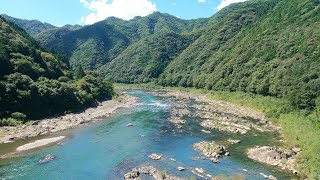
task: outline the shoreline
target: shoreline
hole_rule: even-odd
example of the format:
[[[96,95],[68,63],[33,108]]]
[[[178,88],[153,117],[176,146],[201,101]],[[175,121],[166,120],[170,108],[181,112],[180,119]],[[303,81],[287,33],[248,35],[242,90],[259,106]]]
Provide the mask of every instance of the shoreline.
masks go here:
[[[181,118],[186,115],[189,116],[196,116],[201,118],[204,120],[199,124],[206,129],[215,129],[219,131],[233,133],[241,135],[245,134],[249,131],[254,129],[260,132],[272,132],[277,133],[281,138],[282,134],[282,128],[268,120],[263,112],[260,112],[247,107],[241,106],[230,102],[211,99],[204,94],[198,94],[190,92],[166,90],[163,92],[150,92],[156,96],[165,97],[169,99],[178,99],[176,104],[174,104],[175,109],[171,115],[175,118]],[[247,149],[244,153],[249,158],[255,161],[275,167],[280,170],[287,170],[296,175],[299,173],[295,167],[297,164],[296,159],[301,150],[298,148],[291,148],[292,149],[299,149],[299,152],[291,156],[292,155],[285,154],[286,145],[282,145],[270,152],[270,148],[262,148],[257,154],[260,156],[252,156],[249,152],[256,149],[253,147]],[[181,105],[185,100],[189,100],[191,99],[202,103],[200,104],[192,106],[196,109],[193,113],[187,111],[183,111],[179,108],[185,109],[188,104]],[[264,159],[277,159],[272,161]],[[179,123],[177,120],[172,123]],[[278,164],[275,166],[275,161]],[[215,115],[216,112],[219,115]]]
[[[198,94],[190,92],[178,91],[172,91],[168,90],[164,92],[151,92],[152,95],[163,97],[170,99],[176,99],[171,112],[172,120],[175,124],[179,122],[176,118],[180,118],[186,115],[187,116],[199,117],[204,120],[199,124],[204,128],[209,129],[216,129],[222,131],[234,133],[245,134],[249,131],[254,129],[263,132],[273,132],[281,134],[281,127],[274,124],[266,118],[265,114],[261,112],[229,102],[225,101],[209,99],[203,94]],[[187,109],[188,105],[183,102],[191,99],[199,103],[192,106],[195,110],[192,114],[191,111]]]
[[[184,123],[183,116],[192,116],[190,111],[186,109],[188,105],[183,102],[191,99],[202,103],[193,105],[196,111],[197,112],[192,114],[205,120],[200,125],[209,130],[214,129],[221,131],[225,131],[241,135],[246,133],[240,133],[243,131],[238,131],[247,126],[251,128],[247,129],[248,130],[254,129],[263,132],[273,132],[281,134],[281,128],[269,122],[264,113],[226,101],[216,100],[211,99],[202,94],[198,94],[190,92],[166,90],[162,91],[152,90],[154,91],[148,92],[153,95],[167,98],[171,100],[179,98],[175,102],[172,109],[170,111],[172,117],[168,120],[171,122],[178,125],[183,126]],[[40,121],[38,125],[30,125],[35,130],[40,130],[32,126],[40,127],[45,130],[50,129],[44,133],[46,134],[76,127],[80,125],[85,124],[88,122],[93,122],[105,117],[109,117],[118,107],[130,107],[136,103],[136,98],[128,95],[124,95],[123,100],[115,100],[102,102],[97,108],[90,108],[78,114],[70,114],[56,118],[52,118]],[[264,164],[275,166],[269,161],[264,162],[258,158],[252,158],[248,153],[244,152],[247,156],[249,158]],[[212,121],[212,120],[220,122],[229,122],[228,124],[219,124],[218,128],[207,123]],[[242,125],[241,127],[237,126],[236,131],[221,128],[222,125],[226,127],[238,125]],[[279,166],[278,169],[286,169],[292,172],[292,169],[287,166],[283,167]],[[295,161],[290,161],[290,167],[294,167]],[[213,113],[218,113],[220,116],[213,116]],[[0,136],[0,145],[4,139]],[[248,123],[253,120],[256,124]],[[225,116],[228,118],[218,118],[221,116]],[[294,170],[294,174],[298,174],[298,171]],[[38,135],[31,134],[35,136],[26,136],[29,137],[34,137]],[[264,155],[264,150],[259,153]],[[52,127],[59,125],[59,126],[52,129]],[[19,130],[24,130],[21,126]],[[27,129],[31,127],[29,126],[24,128]],[[246,119],[250,117],[250,121]],[[45,134],[37,134],[41,136]],[[63,129],[59,129],[60,126]],[[248,152],[251,149],[247,149]],[[263,156],[266,158],[269,156]],[[286,160],[285,158],[280,160]],[[243,123],[245,124],[238,124]],[[0,132],[1,134],[1,127]]]
[[[87,123],[102,120],[105,118],[110,117],[115,110],[122,107],[126,107],[128,108],[133,106],[136,102],[137,98],[126,94],[122,94],[121,99],[116,99],[100,102],[98,106],[89,108],[81,112],[68,114],[61,116],[43,119],[30,125],[23,125],[15,127],[10,127],[6,126],[4,127],[0,127],[0,134],[5,134],[0,137],[0,144],[11,143],[15,142],[17,140],[29,138],[56,132],[60,131],[74,128]]]
[[[39,140],[33,141],[35,142],[30,143],[20,146],[15,150],[18,152],[27,151],[33,149],[44,146],[54,143],[58,142],[66,138],[64,137],[66,136],[58,136],[60,137],[47,138]]]

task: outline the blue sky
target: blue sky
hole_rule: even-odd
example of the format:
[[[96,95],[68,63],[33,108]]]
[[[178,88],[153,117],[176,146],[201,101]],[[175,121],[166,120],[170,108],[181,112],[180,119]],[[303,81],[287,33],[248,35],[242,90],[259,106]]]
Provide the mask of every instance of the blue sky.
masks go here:
[[[0,0],[1,4],[0,9],[0,14],[6,14],[14,17],[26,19],[35,19],[55,25],[76,24],[90,24],[104,19],[110,16],[114,16],[128,20],[138,15],[145,16],[155,11],[159,11],[173,15],[183,19],[191,19],[203,17],[209,17],[211,16],[220,9],[232,3],[245,1],[247,0]]]

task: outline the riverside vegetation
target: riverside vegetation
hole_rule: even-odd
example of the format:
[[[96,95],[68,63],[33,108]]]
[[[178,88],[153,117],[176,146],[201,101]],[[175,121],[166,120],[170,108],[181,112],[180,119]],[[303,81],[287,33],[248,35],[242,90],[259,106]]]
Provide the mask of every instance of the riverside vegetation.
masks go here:
[[[93,105],[98,100],[102,100],[111,99],[114,93],[112,84],[90,72],[86,75],[79,65],[73,76],[72,71],[69,66],[67,59],[60,55],[46,51],[33,39],[21,29],[0,17],[0,120],[0,126],[8,126],[16,125],[27,122],[29,120],[34,120],[45,117],[72,111],[79,110],[87,106]]]
[[[315,110],[306,114],[305,110],[295,109],[288,99],[259,95],[253,93],[217,91],[203,89],[176,87],[164,87],[153,83],[147,84],[136,84],[132,85],[118,84],[114,85],[118,88],[135,88],[158,89],[162,89],[172,91],[190,92],[196,94],[204,94],[209,99],[230,102],[259,111],[264,113],[269,120],[281,126],[281,132],[289,146],[294,146],[302,148],[303,150],[299,155],[297,159],[297,165],[301,175],[308,175],[309,178],[318,178],[319,174],[320,160],[319,148],[320,128],[319,120],[320,114],[320,103],[317,99]]]
[[[281,125],[283,134],[288,143],[303,149],[298,159],[302,175],[308,176],[312,180],[320,177],[320,148],[320,60],[320,2],[316,0],[252,0],[247,2],[234,4],[221,10],[209,18],[190,20],[184,20],[165,14],[157,12],[145,17],[137,17],[129,21],[114,18],[110,18],[92,25],[83,27],[73,26],[42,28],[41,33],[35,33],[26,26],[22,26],[39,42],[44,46],[66,55],[73,69],[77,68],[81,73],[80,63],[85,70],[93,70],[118,83],[150,83],[163,86],[182,87],[197,93],[202,92],[213,98],[232,102],[253,108],[264,112],[269,119]],[[79,83],[83,80],[74,80],[68,67],[59,66],[64,75],[44,76],[51,80],[73,88],[74,92],[79,92]],[[23,115],[8,111],[5,115],[23,119]],[[67,60],[55,54],[63,60],[57,60],[61,65],[68,64]],[[9,84],[11,78],[7,74],[1,79]],[[36,75],[33,83],[40,83],[42,78]],[[82,93],[75,93],[78,100],[84,97]],[[67,77],[71,83],[65,83],[61,77]],[[88,103],[100,96],[90,96]],[[82,101],[73,104],[86,104]],[[58,71],[44,71],[48,73]],[[12,97],[26,97],[21,95]],[[42,113],[48,111],[36,111]],[[51,100],[50,102],[59,103]]]

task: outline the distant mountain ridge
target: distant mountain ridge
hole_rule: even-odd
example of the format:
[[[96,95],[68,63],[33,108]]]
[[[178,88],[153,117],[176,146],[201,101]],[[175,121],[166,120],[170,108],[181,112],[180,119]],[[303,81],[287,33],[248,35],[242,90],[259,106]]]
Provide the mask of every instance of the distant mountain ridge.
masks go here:
[[[316,60],[319,55],[319,16],[318,11],[320,2],[316,0],[252,0],[247,2],[233,4],[221,10],[210,18],[190,20],[183,20],[168,14],[156,12],[145,17],[137,17],[128,21],[112,17],[89,26],[79,27],[64,27],[45,30],[35,36],[39,43],[48,48],[67,55],[70,59],[72,68],[80,64],[86,69],[96,70],[116,82],[129,83],[139,83],[152,81],[165,86],[178,86],[203,88],[217,90],[242,91],[288,98],[299,108],[313,108],[315,104],[315,98],[320,95],[319,72],[320,62]]]
[[[170,15],[156,12],[146,17],[137,17],[128,21],[112,17],[91,25],[76,29],[64,28],[66,27],[46,30],[35,36],[36,39],[47,48],[52,49],[67,55],[70,59],[71,65],[74,66],[81,64],[87,69],[95,69],[113,60],[130,45],[140,40],[141,39],[154,34],[165,31],[179,33],[189,32],[195,29],[202,27],[207,23],[208,19],[187,20],[183,20]]]
[[[35,20],[27,20],[15,18],[4,14],[0,15],[7,20],[12,22],[14,23],[18,26],[25,30],[29,35],[34,36],[39,33],[45,30],[55,28],[55,26],[48,23],[42,23],[41,21]]]

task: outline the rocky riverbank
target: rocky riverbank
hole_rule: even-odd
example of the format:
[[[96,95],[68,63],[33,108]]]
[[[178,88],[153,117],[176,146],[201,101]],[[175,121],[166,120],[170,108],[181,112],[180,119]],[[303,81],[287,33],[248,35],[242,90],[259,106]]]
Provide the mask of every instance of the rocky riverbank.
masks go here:
[[[127,95],[123,95],[121,99],[112,100],[108,101],[101,102],[98,106],[93,108],[89,108],[82,112],[69,114],[62,116],[45,119],[35,122],[31,125],[24,125],[16,127],[0,127],[0,143],[10,143],[15,141],[15,140],[28,138],[37,136],[68,129],[72,128],[94,121],[101,120],[105,118],[110,116],[117,108],[124,107],[129,107],[133,106],[136,102],[136,98],[132,96]]]
[[[205,95],[201,95],[188,92],[176,91],[159,91],[152,94],[171,100],[173,104],[170,111],[171,115],[169,121],[181,127],[185,122],[184,117],[197,117],[202,119],[200,125],[204,128],[202,132],[211,133],[208,130],[214,129],[220,131],[232,133],[245,134],[252,130],[263,132],[268,132],[281,133],[281,128],[271,123],[262,112],[257,112],[251,109],[247,108],[227,102],[208,99]],[[294,173],[298,172],[295,167],[295,160],[299,152],[292,151],[286,151],[282,148],[264,147],[249,149],[247,154],[250,158],[258,161],[264,163],[293,171]],[[192,145],[196,150],[201,152],[205,156],[210,158],[214,162],[219,162],[219,157],[229,154],[224,147],[218,145],[213,142],[202,142]],[[227,140],[231,144],[237,144],[241,142],[238,140]],[[270,179],[274,179],[274,177],[266,177]]]
[[[299,172],[296,170],[295,163],[297,155],[301,152],[301,149],[297,148],[286,149],[284,148],[274,147],[264,146],[262,147],[258,147],[249,149],[247,153],[249,158],[264,163],[274,166],[280,167],[280,168],[292,171],[295,175]]]
[[[227,102],[214,100],[210,100],[204,95],[200,95],[187,92],[183,92],[179,91],[175,92],[168,91],[166,92],[153,92],[154,95],[167,98],[167,99],[172,100],[173,105],[170,111],[171,115],[170,122],[174,123],[180,127],[186,122],[183,118],[184,116],[193,117],[199,117],[204,120],[199,124],[207,129],[216,129],[216,130],[234,133],[245,134],[249,131],[253,129],[263,132],[280,132],[281,128],[274,125],[266,119],[263,113],[254,111],[254,110],[237,105]],[[195,101],[197,103],[188,103],[191,101]]]

